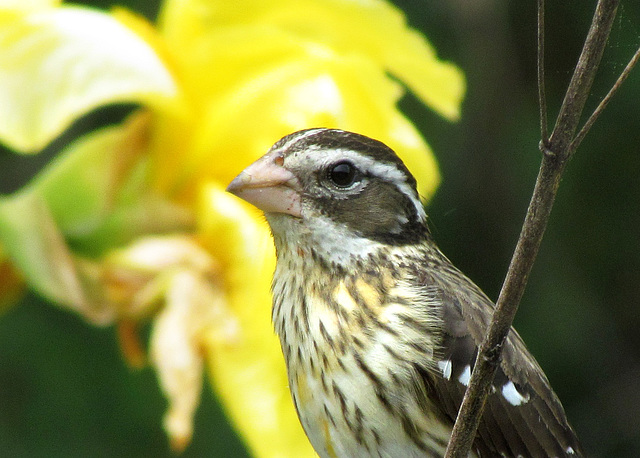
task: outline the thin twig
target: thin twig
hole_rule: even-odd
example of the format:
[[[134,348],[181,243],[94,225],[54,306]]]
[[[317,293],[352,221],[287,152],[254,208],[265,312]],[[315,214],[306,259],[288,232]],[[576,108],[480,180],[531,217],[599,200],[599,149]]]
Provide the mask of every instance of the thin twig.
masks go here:
[[[539,108],[540,112],[541,138],[542,144],[546,145],[548,141],[548,126],[547,113],[544,64],[544,0],[538,0],[538,9],[537,13],[538,21],[537,38],[538,36],[537,51],[537,68]]]
[[[561,106],[549,143],[551,151],[563,157],[563,161],[569,158],[568,146],[573,139],[579,123],[584,105],[588,96],[614,20],[619,0],[599,0],[594,15],[586,40]]]
[[[540,245],[550,214],[563,170],[569,157],[569,147],[574,135],[608,38],[619,0],[599,0],[585,43],[564,98],[553,132],[547,145],[542,145],[543,157],[533,194],[516,248],[497,302],[490,326],[480,347],[474,369],[454,426],[445,458],[465,458],[470,451],[495,372],[499,364],[503,344],[510,329]]]
[[[633,68],[640,59],[640,47],[639,47],[627,65],[605,97],[604,97],[571,143],[569,149],[571,154],[576,150],[586,135],[600,115],[604,110],[609,102],[627,78]]]

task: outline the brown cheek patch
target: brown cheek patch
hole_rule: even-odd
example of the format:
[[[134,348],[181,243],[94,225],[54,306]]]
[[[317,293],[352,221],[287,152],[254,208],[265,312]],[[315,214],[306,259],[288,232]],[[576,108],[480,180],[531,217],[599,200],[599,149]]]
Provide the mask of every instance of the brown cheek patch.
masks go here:
[[[364,236],[373,238],[377,235],[398,233],[400,226],[399,216],[410,218],[406,211],[407,205],[413,205],[395,186],[384,182],[370,182],[360,194],[350,196],[345,199],[331,199],[328,203],[327,213],[339,224],[345,224],[351,230]]]

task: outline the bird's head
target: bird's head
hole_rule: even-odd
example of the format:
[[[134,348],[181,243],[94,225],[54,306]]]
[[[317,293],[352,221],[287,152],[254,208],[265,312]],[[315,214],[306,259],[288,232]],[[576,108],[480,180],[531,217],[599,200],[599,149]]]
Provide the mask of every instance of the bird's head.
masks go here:
[[[420,243],[428,236],[425,213],[416,189],[416,181],[394,151],[382,143],[362,135],[335,129],[316,128],[296,132],[281,139],[262,157],[242,171],[229,185],[227,190],[264,211],[276,240],[295,241],[298,245],[304,236],[320,253],[325,252],[335,261],[344,256],[366,256],[378,245],[397,246]]]

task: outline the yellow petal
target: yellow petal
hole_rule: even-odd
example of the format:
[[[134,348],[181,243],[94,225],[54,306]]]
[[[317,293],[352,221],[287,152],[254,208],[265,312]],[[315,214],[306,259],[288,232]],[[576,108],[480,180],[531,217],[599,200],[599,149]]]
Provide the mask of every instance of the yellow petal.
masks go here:
[[[320,43],[344,56],[355,55],[366,56],[407,85],[425,103],[440,114],[450,119],[457,119],[465,89],[465,82],[461,71],[453,65],[439,60],[433,48],[422,35],[408,27],[403,13],[389,2],[372,0],[355,2],[347,0],[245,0],[242,9],[232,2],[211,2],[203,0],[169,0],[163,4],[161,15],[161,27],[168,40],[177,50],[198,48],[214,28],[223,29],[238,27],[250,28],[268,26],[296,37],[298,41]]]
[[[154,153],[156,159],[155,180],[161,190],[192,199],[197,192],[197,183],[211,180],[226,184],[241,169],[266,151],[277,139],[298,129],[322,126],[352,130],[383,141],[397,151],[417,178],[420,194],[427,200],[440,182],[436,163],[428,146],[395,106],[403,93],[401,85],[388,77],[388,71],[406,72],[405,82],[425,80],[426,84],[415,86],[428,92],[433,86],[433,95],[422,94],[423,99],[430,97],[432,106],[449,117],[457,116],[464,85],[459,71],[451,65],[440,62],[424,38],[407,28],[401,12],[383,2],[350,2],[341,0],[288,2],[249,2],[244,9],[193,0],[165,3],[162,18],[163,31],[181,67],[181,73],[197,114],[187,126],[159,118]],[[392,50],[389,41],[401,47]],[[190,154],[178,155],[175,151],[186,151]],[[356,25],[350,18],[359,17]]]
[[[337,127],[358,132],[385,142],[401,156],[418,181],[420,194],[426,199],[432,196],[439,182],[437,165],[430,149],[418,132],[394,105],[402,94],[400,86],[388,78],[380,68],[368,59],[357,56],[342,57],[326,50],[322,57],[307,58],[305,51],[294,52],[290,60],[276,62],[261,73],[256,71],[243,84],[238,83],[226,93],[219,95],[202,116],[192,122],[194,130],[190,154],[184,157],[178,173],[173,172],[171,176],[176,181],[175,186],[190,186],[208,180],[214,180],[226,184],[243,168],[265,152],[279,138],[296,130],[309,127]],[[219,66],[233,70],[233,59],[219,59]],[[262,42],[279,36],[265,33]],[[176,169],[166,166],[165,171]]]
[[[429,146],[412,123],[400,113],[391,116],[387,124],[377,127],[380,134],[377,138],[385,143],[395,151],[416,178],[418,192],[423,202],[428,202],[434,194],[440,182],[440,176],[437,161]]]
[[[190,441],[193,430],[193,417],[200,398],[203,375],[203,360],[196,336],[195,324],[204,318],[200,312],[204,312],[202,298],[196,295],[203,293],[196,275],[186,269],[173,274],[167,291],[166,304],[153,320],[153,330],[150,342],[151,357],[163,391],[169,402],[169,406],[164,421],[165,428],[171,440],[172,446],[176,451],[182,451]],[[216,303],[208,303],[207,307],[216,307]],[[208,298],[221,300],[213,295]]]
[[[134,324],[150,318],[153,324],[150,342],[150,356],[163,392],[169,401],[164,423],[173,449],[180,452],[189,444],[192,435],[194,414],[199,402],[202,386],[204,355],[212,338],[227,344],[237,342],[237,318],[231,313],[222,287],[218,265],[209,253],[190,235],[174,234],[170,235],[144,237],[127,246],[110,252],[100,263],[108,299],[118,304],[122,348],[138,363],[141,359]]]
[[[403,13],[389,2],[379,1],[356,2],[340,0],[309,0],[301,2],[278,3],[260,20],[276,24],[280,28],[297,32],[301,38],[327,43],[344,55],[356,54],[367,56],[408,86],[422,101],[440,114],[451,119],[457,119],[465,86],[461,71],[453,65],[439,60],[433,48],[423,35],[409,28]]]
[[[32,11],[44,9],[48,7],[52,7],[56,6],[60,4],[62,0],[0,0],[0,9],[8,9],[28,11]]]
[[[175,102],[178,91],[172,76],[152,47],[131,30],[108,14],[85,8],[67,6],[28,13],[0,9],[0,139],[12,148],[25,152],[35,151],[43,147],[72,123],[77,117],[102,104],[126,101],[136,101],[159,107],[166,107]]]
[[[211,185],[203,193],[200,213],[203,243],[221,264],[229,311],[239,321],[236,340],[220,339],[213,335],[206,340],[208,346],[207,357],[212,382],[228,414],[251,450],[257,457],[302,457],[315,455],[301,427],[290,398],[285,367],[279,344],[273,330],[270,317],[271,313],[270,283],[275,261],[275,254],[266,225],[257,212],[226,193],[219,187]]]

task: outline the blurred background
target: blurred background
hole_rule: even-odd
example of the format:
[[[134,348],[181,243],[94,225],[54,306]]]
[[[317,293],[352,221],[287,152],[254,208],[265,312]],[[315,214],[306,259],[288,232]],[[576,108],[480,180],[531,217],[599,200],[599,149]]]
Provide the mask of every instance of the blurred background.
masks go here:
[[[566,170],[547,232],[516,320],[515,325],[546,372],[591,457],[640,457],[640,159],[640,68],[635,70],[587,137]],[[453,125],[432,114],[409,94],[402,100],[402,107],[426,137],[440,163],[443,182],[428,209],[434,235],[448,257],[496,300],[516,241],[540,163],[535,57],[536,2],[408,0],[394,2],[406,13],[409,24],[425,33],[442,58],[460,65],[469,83],[461,121]],[[126,367],[111,328],[100,329],[29,294],[21,304],[0,315],[0,455],[13,457],[128,456],[172,456],[160,423],[166,405],[151,369],[136,371]],[[546,63],[549,117],[553,121],[590,23],[596,1],[547,1]],[[8,194],[26,183],[69,139],[98,125],[120,121],[132,107],[117,106],[89,114],[39,156],[19,156],[0,149],[0,193]],[[587,109],[593,109],[619,75],[640,42],[640,3],[623,0]],[[209,389],[205,389],[196,419],[194,440],[183,456],[247,456],[240,440],[234,435]],[[159,6],[155,1],[117,2],[153,19]],[[86,4],[107,8],[117,3],[97,0]]]

